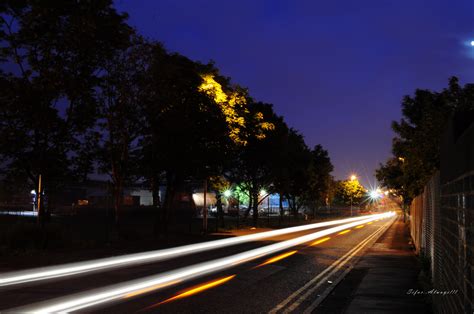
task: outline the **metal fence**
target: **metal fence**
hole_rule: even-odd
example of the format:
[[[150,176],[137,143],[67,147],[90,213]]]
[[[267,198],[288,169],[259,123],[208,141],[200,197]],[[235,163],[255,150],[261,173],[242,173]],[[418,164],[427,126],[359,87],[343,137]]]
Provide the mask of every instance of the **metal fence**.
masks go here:
[[[472,313],[474,308],[473,287],[474,262],[473,258],[474,244],[473,238],[474,230],[474,171],[462,175],[454,180],[441,184],[439,172],[433,176],[426,186],[423,193],[414,199],[410,207],[410,223],[412,239],[418,253],[428,262],[433,288],[430,292],[432,298],[435,311],[441,313]]]

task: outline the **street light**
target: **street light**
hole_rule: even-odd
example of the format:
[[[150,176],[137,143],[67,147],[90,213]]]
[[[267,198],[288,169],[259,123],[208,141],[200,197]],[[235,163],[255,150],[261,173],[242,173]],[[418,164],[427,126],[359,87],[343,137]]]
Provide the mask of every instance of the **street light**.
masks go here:
[[[228,198],[232,195],[232,191],[230,190],[225,190],[223,193],[224,197]]]
[[[352,217],[353,215],[353,197],[351,193],[350,202],[350,211]],[[357,180],[357,176],[354,174],[353,173],[350,177],[350,181],[352,182]]]

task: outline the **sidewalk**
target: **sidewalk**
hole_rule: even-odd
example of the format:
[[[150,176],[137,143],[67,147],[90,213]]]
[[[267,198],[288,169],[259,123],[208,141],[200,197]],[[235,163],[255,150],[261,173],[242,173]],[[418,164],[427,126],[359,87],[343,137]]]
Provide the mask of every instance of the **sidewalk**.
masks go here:
[[[323,302],[316,308],[315,313],[431,313],[430,307],[425,301],[423,296],[409,294],[410,289],[417,290],[423,290],[418,283],[418,276],[420,272],[420,265],[411,246],[408,226],[403,223],[404,218],[400,217],[365,254],[356,265]]]

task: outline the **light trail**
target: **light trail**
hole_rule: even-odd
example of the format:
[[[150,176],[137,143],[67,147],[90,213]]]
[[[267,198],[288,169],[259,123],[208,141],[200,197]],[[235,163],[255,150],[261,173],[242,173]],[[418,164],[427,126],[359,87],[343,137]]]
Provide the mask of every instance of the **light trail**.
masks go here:
[[[356,226],[355,229],[359,229],[364,227],[364,225],[358,225],[360,226]]]
[[[149,307],[146,309],[150,309],[160,305],[166,303],[179,299],[194,295],[201,292],[215,287],[221,285],[230,280],[234,278],[237,275],[232,275],[220,279],[214,280],[212,281],[187,290],[163,301]]]
[[[342,235],[347,233],[351,231],[350,229],[346,230],[345,230],[338,233],[338,235]]]
[[[272,237],[287,234],[355,221],[359,221],[371,217],[381,217],[381,213],[376,215],[369,215],[317,223],[264,232],[229,238],[176,247],[168,249],[158,250],[112,257],[81,262],[58,265],[0,274],[0,287],[15,285],[38,281],[82,274],[97,271],[109,270],[114,268],[125,267],[147,263],[161,261],[200,252],[244,243]]]
[[[71,312],[117,300],[129,298],[130,294],[139,291],[146,293],[160,289],[160,286],[172,282],[178,281],[180,282],[226,269],[245,262],[263,257],[307,242],[312,241],[354,226],[374,220],[375,216],[362,221],[358,221],[330,228],[295,238],[218,259],[197,264],[156,275],[130,281],[84,292],[14,309],[11,311],[18,312],[51,313],[52,312]],[[387,218],[396,214],[390,212],[376,218]]]
[[[298,250],[294,250],[274,257],[267,260],[261,264],[256,267],[259,267],[273,263],[274,263],[292,255],[293,255],[298,252],[296,251]]]

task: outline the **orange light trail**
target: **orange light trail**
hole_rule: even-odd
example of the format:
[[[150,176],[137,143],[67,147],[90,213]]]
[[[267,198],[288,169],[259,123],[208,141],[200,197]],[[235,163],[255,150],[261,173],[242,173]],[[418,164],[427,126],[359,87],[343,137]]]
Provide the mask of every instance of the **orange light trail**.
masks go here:
[[[235,277],[237,275],[233,275],[226,277],[209,282],[190,289],[183,292],[179,294],[147,308],[148,309],[158,306],[162,304],[170,302],[179,299],[194,295],[201,292],[212,288],[223,284],[228,281],[229,281]]]
[[[179,280],[175,281],[174,281],[163,284],[156,285],[149,287],[136,291],[130,293],[124,296],[123,298],[129,298],[134,297],[141,294],[149,292],[155,290],[165,287],[170,286],[176,284],[180,282]]]
[[[360,225],[358,226],[357,226],[354,228],[359,229],[364,227],[364,225]]]
[[[327,241],[331,238],[329,237],[328,237],[315,241],[314,242],[310,244],[310,246],[314,246]]]
[[[367,224],[369,225],[373,223],[374,222],[368,222]]]
[[[258,267],[259,267],[273,263],[279,261],[296,253],[297,253],[297,250],[293,250],[295,251],[292,251],[279,255],[267,260],[263,263],[257,266]]]
[[[351,231],[352,230],[348,229],[343,231],[342,230],[339,234],[338,232],[338,235],[342,235],[347,233]]]

